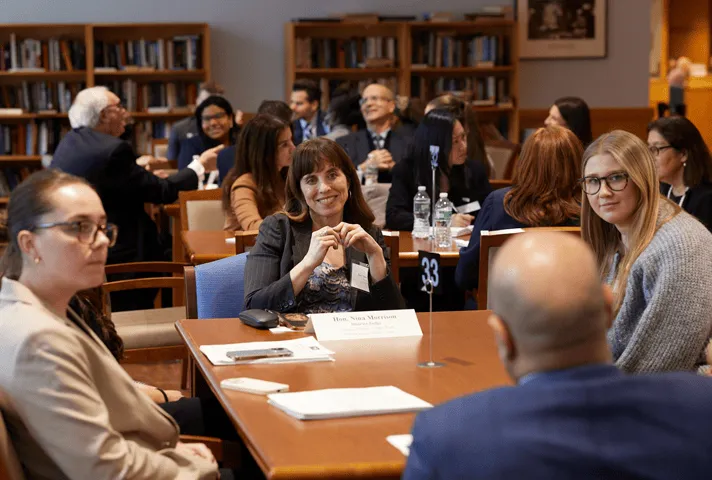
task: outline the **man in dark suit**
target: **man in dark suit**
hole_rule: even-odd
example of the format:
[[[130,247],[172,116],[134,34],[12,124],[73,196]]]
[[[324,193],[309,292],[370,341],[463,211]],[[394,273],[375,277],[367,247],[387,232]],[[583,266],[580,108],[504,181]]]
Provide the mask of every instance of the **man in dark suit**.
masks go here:
[[[293,127],[294,142],[295,146],[306,140],[324,135],[328,133],[329,129],[325,121],[324,114],[320,108],[321,91],[316,82],[310,79],[299,79],[294,82],[291,97],[290,106],[294,116]]]
[[[503,246],[496,258],[489,284],[494,310],[488,321],[494,330],[500,357],[517,386],[498,388],[457,399],[418,415],[413,428],[413,441],[403,478],[407,480],[444,478],[451,479],[489,478],[576,479],[631,479],[712,478],[712,419],[709,414],[712,380],[689,373],[674,373],[630,376],[614,368],[605,334],[612,321],[612,295],[608,286],[601,287],[595,259],[585,242],[569,234],[549,232],[518,235]]]
[[[379,171],[378,183],[391,183],[391,171],[394,165],[406,155],[410,140],[409,136],[398,130],[391,129],[395,108],[395,101],[393,92],[388,88],[382,85],[374,83],[366,87],[362,93],[361,100],[361,111],[367,125],[367,129],[351,133],[336,140],[343,147],[359,171],[363,174],[368,166],[376,166]]]
[[[136,164],[137,155],[130,144],[118,138],[125,130],[127,114],[118,97],[104,87],[93,87],[80,91],[69,111],[69,119],[73,129],[63,137],[54,154],[51,167],[85,178],[93,185],[102,200],[109,222],[116,224],[119,228],[118,240],[115,247],[110,249],[107,264],[131,262],[165,260],[164,249],[159,240],[156,226],[144,209],[144,203],[164,204],[175,202],[180,190],[195,190],[198,186],[199,178],[204,177],[206,171],[216,170],[217,148],[209,150],[186,168],[167,178],[160,178]]]

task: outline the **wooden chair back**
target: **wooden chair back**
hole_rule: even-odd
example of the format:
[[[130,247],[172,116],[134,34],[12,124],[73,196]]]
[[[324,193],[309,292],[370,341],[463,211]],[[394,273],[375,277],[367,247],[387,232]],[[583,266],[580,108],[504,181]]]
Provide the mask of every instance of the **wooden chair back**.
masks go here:
[[[396,284],[399,284],[399,278],[400,262],[399,258],[400,244],[399,231],[383,231],[384,241],[389,251],[390,259],[391,274]]]
[[[222,230],[224,226],[224,213],[222,207],[222,190],[219,188],[215,189],[205,190],[183,191],[179,192],[179,199],[182,227],[185,230]]]
[[[140,273],[171,274],[174,276],[160,276],[137,278],[125,280],[107,281],[101,286],[103,299],[102,303],[105,314],[110,314],[110,307],[109,294],[113,292],[154,288],[162,289],[169,288],[182,291],[184,287],[184,280],[183,276],[185,264],[176,262],[135,262],[131,263],[108,265],[105,268],[106,275],[129,273]],[[154,303],[154,308],[160,308],[162,302],[160,291]]]
[[[235,255],[240,254],[248,251],[255,245],[258,234],[258,230],[253,230],[249,231],[237,231],[234,233],[235,239]]]
[[[486,153],[492,158],[495,168],[493,179],[499,180],[506,179],[511,179],[520,149],[520,145],[503,139],[502,140],[488,141],[485,145]]]
[[[196,284],[195,267],[190,265],[185,267],[184,268],[184,278],[185,292],[184,296],[185,300],[186,314],[187,319],[198,319]]]
[[[151,152],[154,157],[159,158],[165,158],[168,150],[168,144],[169,140],[166,138],[155,138],[151,140],[151,145],[152,149]]]
[[[498,234],[494,232],[489,232],[496,234],[482,235],[480,241],[479,279],[478,288],[475,294],[477,301],[478,309],[483,310],[489,309],[489,303],[488,279],[490,268],[498,250],[503,244],[513,236],[524,232]],[[581,232],[580,227],[541,227],[537,228],[530,228],[522,229],[526,232],[547,231],[553,231],[574,234],[580,236]]]
[[[489,182],[493,190],[495,190],[510,187],[512,186],[512,180],[510,179],[493,179],[489,181]]]

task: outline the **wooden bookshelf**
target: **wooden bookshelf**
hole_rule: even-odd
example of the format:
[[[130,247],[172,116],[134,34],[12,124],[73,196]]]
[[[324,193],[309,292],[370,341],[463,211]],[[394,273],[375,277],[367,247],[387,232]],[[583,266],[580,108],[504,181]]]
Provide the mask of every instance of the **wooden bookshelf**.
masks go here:
[[[654,0],[652,16],[654,38],[652,43],[654,50],[651,54],[651,63],[649,87],[649,101],[651,107],[656,108],[658,102],[669,103],[669,85],[667,78],[670,68],[670,61],[686,55],[693,63],[706,65],[708,72],[706,76],[689,78],[686,83],[685,90],[686,117],[690,119],[700,131],[707,145],[712,148],[712,126],[709,121],[709,110],[712,103],[712,76],[709,72],[712,62],[712,3],[695,0]]]
[[[189,115],[194,106],[189,100],[194,100],[198,84],[211,78],[210,47],[210,29],[206,23],[123,23],[118,24],[0,24],[0,48],[16,44],[17,60],[15,66],[45,68],[41,71],[23,69],[8,71],[12,65],[0,65],[0,107],[16,107],[20,105],[5,105],[8,93],[12,91],[16,101],[18,92],[24,94],[23,88],[31,89],[38,84],[41,93],[54,94],[57,98],[52,113],[43,112],[33,104],[19,115],[0,115],[0,131],[3,127],[14,128],[33,135],[30,143],[26,138],[13,138],[13,154],[6,156],[4,150],[0,151],[0,175],[6,167],[20,167],[37,168],[41,163],[38,139],[40,128],[50,129],[56,137],[69,129],[67,110],[75,94],[82,88],[105,84],[125,101],[123,88],[111,88],[126,81],[134,82],[135,88],[140,90],[143,85],[172,85],[177,97],[183,96],[187,100],[172,112],[149,112],[139,104],[132,115],[141,127],[137,129],[143,137],[134,139],[140,153],[149,153],[151,132],[160,131],[167,135],[170,124]],[[106,65],[99,64],[110,57],[98,55],[108,45],[114,45],[115,58],[121,58],[130,42],[134,45],[143,46],[145,59],[155,60],[150,70],[140,63],[143,57],[137,58],[139,65],[123,69],[129,62],[117,66],[115,71],[102,70]],[[59,98],[59,83],[63,83],[63,91],[69,90],[71,97],[62,102]],[[162,90],[162,101],[167,101],[169,95]],[[16,65],[28,59],[33,65]],[[0,63],[5,61],[0,50]],[[28,153],[27,145],[34,146]],[[0,192],[0,202],[4,198]]]
[[[504,136],[515,142],[519,137],[517,23],[507,19],[479,19],[475,21],[437,22],[388,22],[369,23],[347,22],[294,22],[285,24],[285,69],[286,75],[285,96],[290,97],[293,82],[298,78],[311,78],[319,81],[322,91],[322,108],[326,108],[332,87],[340,82],[347,81],[361,88],[369,81],[379,81],[392,87],[397,95],[419,98],[423,104],[442,93],[452,90],[451,85],[472,86],[468,90],[478,102],[492,104],[473,106],[483,120],[504,126]],[[423,40],[435,42],[446,37],[448,44],[456,45],[461,53],[448,55],[444,63],[440,55],[421,64]],[[492,58],[485,62],[476,53],[484,45],[479,37],[487,37],[495,46],[487,45],[487,52],[493,52]],[[369,68],[370,64],[365,61],[367,57],[388,58],[391,66]],[[484,85],[484,90],[493,93],[485,98],[475,98]],[[443,46],[439,43],[428,48],[430,53]]]

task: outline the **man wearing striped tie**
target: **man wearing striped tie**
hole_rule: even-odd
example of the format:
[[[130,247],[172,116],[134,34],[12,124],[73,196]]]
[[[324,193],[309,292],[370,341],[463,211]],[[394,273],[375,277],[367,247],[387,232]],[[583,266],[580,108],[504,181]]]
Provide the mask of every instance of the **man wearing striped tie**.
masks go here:
[[[320,108],[320,101],[322,92],[315,81],[308,79],[299,79],[294,82],[291,97],[291,102],[290,106],[293,112],[293,141],[296,146],[306,140],[327,134],[329,130],[324,120],[325,115]]]
[[[377,83],[369,84],[363,91],[360,99],[361,111],[367,125],[367,129],[352,133],[336,140],[345,150],[357,168],[363,172],[370,166],[378,168],[379,172],[378,183],[391,183],[391,169],[406,153],[410,138],[398,131],[391,128],[394,117],[395,103],[393,92],[387,87]]]

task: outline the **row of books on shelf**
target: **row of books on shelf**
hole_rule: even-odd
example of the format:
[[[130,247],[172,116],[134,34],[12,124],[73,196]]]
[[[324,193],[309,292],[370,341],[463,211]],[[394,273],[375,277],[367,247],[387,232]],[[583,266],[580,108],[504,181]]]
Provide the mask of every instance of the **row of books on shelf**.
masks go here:
[[[163,70],[194,70],[202,68],[201,37],[197,35],[174,36],[176,37],[154,40],[146,40],[142,38],[138,40],[131,40],[112,43],[112,42],[95,41],[94,54],[95,71],[110,71],[140,69]]]
[[[300,37],[296,39],[295,46],[296,50],[295,60],[296,68],[362,68],[366,66],[367,59],[387,59],[388,66],[395,67],[398,63],[398,42],[396,37],[365,37],[346,39],[339,39]]]
[[[15,34],[11,32],[9,43],[0,44],[0,71],[14,72],[29,71],[70,71],[86,69],[85,46],[83,41],[67,39],[58,39],[40,40],[28,38],[18,41]]]
[[[488,67],[508,65],[510,61],[510,38],[504,35],[487,35],[459,36],[454,33],[440,32],[432,33],[414,38],[412,53],[412,68],[439,67]]]
[[[0,114],[7,115],[20,114],[29,112],[38,113],[66,113],[69,109],[76,94],[85,87],[83,83],[51,82],[44,81],[40,82],[22,82],[18,85],[0,85]]]
[[[47,155],[53,153],[63,135],[68,132],[70,128],[67,123],[56,120],[50,120],[34,123],[11,125],[0,125],[0,155]]]
[[[469,98],[474,106],[496,106],[504,108],[512,107],[513,103],[509,89],[509,83],[506,78],[491,76],[486,77],[472,77],[464,78],[460,77],[452,78],[442,77],[435,79],[429,79],[421,77],[411,83],[412,87],[411,96],[417,98],[422,98],[426,100],[431,97],[449,93],[457,93]]]
[[[107,82],[106,86],[120,97],[121,101],[128,111],[143,111],[151,113],[164,113],[182,111],[189,113],[196,102],[198,91],[198,84],[194,82],[151,82],[139,83],[130,79],[122,81]]]
[[[13,189],[22,181],[35,171],[41,170],[42,167],[38,166],[24,166],[22,167],[6,168],[0,169],[0,197],[8,197]]]

